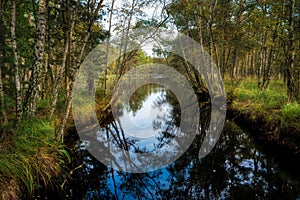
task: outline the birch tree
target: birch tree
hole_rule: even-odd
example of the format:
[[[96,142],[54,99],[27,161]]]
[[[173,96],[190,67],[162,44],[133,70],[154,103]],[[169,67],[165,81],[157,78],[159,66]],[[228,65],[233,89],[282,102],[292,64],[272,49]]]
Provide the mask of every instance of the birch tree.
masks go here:
[[[26,98],[25,105],[25,116],[34,116],[36,111],[37,103],[39,95],[41,88],[41,77],[44,61],[45,36],[46,31],[47,13],[47,9],[46,0],[39,0],[38,5],[38,19],[36,23],[36,38],[34,49],[34,62],[32,72],[32,74],[30,78],[30,83]]]
[[[14,77],[16,93],[16,117],[17,121],[19,121],[21,117],[22,113],[22,98],[21,87],[19,71],[19,61],[17,49],[16,34],[16,2],[15,0],[11,0],[11,42],[14,60],[13,64],[14,66]]]

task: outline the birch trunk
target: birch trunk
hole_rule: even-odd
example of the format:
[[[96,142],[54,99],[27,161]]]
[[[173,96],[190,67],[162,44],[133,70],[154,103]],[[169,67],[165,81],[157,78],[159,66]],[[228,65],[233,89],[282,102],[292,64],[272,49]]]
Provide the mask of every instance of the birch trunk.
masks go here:
[[[16,22],[16,2],[17,1],[13,0],[11,2],[12,7],[11,10],[11,42],[14,59],[13,63],[14,67],[15,74],[14,74],[16,94],[16,120],[19,121],[22,115],[22,101],[21,86],[19,72],[19,66],[17,49],[16,36],[15,32]]]
[[[39,0],[38,5],[38,10],[39,14],[37,23],[36,24],[36,40],[34,48],[34,57],[35,57],[32,76],[30,78],[30,84],[26,99],[25,106],[26,115],[29,116],[34,116],[36,111],[38,96],[39,98],[39,93],[41,89],[41,77],[44,61],[44,60],[45,38],[47,17],[47,13],[46,0]]]

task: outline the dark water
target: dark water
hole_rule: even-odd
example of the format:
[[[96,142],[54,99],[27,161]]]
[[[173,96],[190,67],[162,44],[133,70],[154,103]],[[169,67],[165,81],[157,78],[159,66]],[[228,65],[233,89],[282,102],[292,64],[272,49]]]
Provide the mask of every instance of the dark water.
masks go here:
[[[300,199],[300,175],[289,173],[288,169],[282,169],[276,156],[267,152],[264,146],[257,146],[251,137],[231,120],[227,120],[218,143],[210,154],[202,159],[198,160],[198,154],[203,137],[199,133],[190,147],[179,159],[163,168],[152,172],[137,174],[117,171],[107,167],[95,159],[86,149],[86,143],[78,140],[74,148],[73,161],[69,168],[73,169],[70,180],[64,185],[65,193],[61,194],[63,199],[296,199]],[[180,121],[179,103],[171,92],[160,86],[154,85],[146,85],[135,92],[127,105],[122,103],[118,119],[110,121],[103,130],[99,130],[99,135],[127,133],[128,137],[124,137],[124,141],[130,151],[150,152],[165,145],[173,138]],[[135,126],[125,122],[125,115],[133,119]],[[206,123],[202,118],[201,127],[202,133],[205,129]],[[146,113],[152,108],[151,116]],[[135,138],[133,142],[127,138]],[[150,118],[155,115],[155,119]]]

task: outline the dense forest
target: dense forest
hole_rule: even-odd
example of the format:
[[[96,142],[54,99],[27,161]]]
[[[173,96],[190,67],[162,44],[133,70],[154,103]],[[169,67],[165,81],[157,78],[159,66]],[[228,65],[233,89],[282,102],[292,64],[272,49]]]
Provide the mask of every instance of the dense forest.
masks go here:
[[[174,54],[154,49],[152,56],[143,50],[128,52],[129,42],[125,39],[131,31],[138,28],[171,29],[188,36],[200,44],[211,57],[223,78],[227,95],[228,108],[234,113],[244,114],[244,118],[251,118],[250,123],[255,126],[261,125],[260,121],[266,122],[268,130],[275,133],[268,138],[282,144],[283,139],[277,135],[282,130],[288,132],[292,130],[295,141],[288,146],[299,154],[300,83],[300,1],[292,0],[136,0],[89,0],[85,1],[75,0],[0,0],[0,171],[0,191],[2,199],[29,198],[39,189],[51,185],[61,185],[70,170],[65,167],[71,159],[65,144],[67,135],[74,126],[72,119],[72,95],[74,84],[82,63],[88,54],[99,44],[103,44],[114,35],[121,34],[126,36],[120,47],[114,47],[115,51],[120,57],[117,61],[107,67],[100,80],[97,94],[105,99],[97,109],[106,113],[113,85],[129,70],[139,65],[147,63],[161,63],[172,67],[184,75],[196,92],[207,90],[201,76],[186,59]],[[289,138],[284,143],[294,140]],[[137,110],[139,105],[135,105]]]

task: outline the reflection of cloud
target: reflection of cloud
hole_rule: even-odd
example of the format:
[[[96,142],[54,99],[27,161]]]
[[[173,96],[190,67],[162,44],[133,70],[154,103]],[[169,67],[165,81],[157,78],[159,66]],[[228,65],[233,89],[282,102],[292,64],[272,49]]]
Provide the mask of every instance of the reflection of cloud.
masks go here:
[[[123,132],[116,134],[114,139],[120,143],[117,146],[104,148],[101,152],[95,148],[91,149],[90,153],[107,166],[110,166],[118,170],[123,170],[127,172],[143,173],[152,170],[158,169],[178,159],[188,148],[191,144],[197,132],[200,118],[198,99],[193,89],[185,77],[172,67],[160,64],[146,64],[135,67],[126,72],[121,78],[117,84],[113,93],[112,102],[117,98],[126,102],[130,102],[130,97],[136,89],[146,84],[153,83],[159,84],[164,86],[174,93],[180,104],[180,111],[181,115],[179,129],[182,131],[174,137],[173,143],[168,144],[170,151],[161,152],[166,149],[159,149],[150,153],[136,153],[128,152],[127,142]],[[216,80],[214,74],[209,73],[219,73],[209,55],[203,49],[198,43],[187,36],[183,35],[178,36],[171,44],[163,42],[175,36],[162,29],[151,30],[156,33],[155,37],[158,41],[162,41],[162,51],[170,49],[170,53],[173,53],[185,58],[195,69],[199,73],[203,74],[206,83],[211,97],[211,120],[216,119],[216,121],[209,124],[210,130],[204,139],[199,154],[199,158],[206,156],[213,148],[220,135],[225,118],[225,113],[218,110],[214,97],[225,95],[221,78]],[[94,102],[95,97],[87,92],[85,85],[89,79],[88,75],[91,68],[100,73],[106,69],[105,66],[99,65],[94,58],[100,58],[106,55],[102,51],[107,48],[106,44],[101,44],[88,55],[80,68],[78,76],[74,83],[72,111],[74,120],[78,133],[81,138],[85,136],[85,129],[92,126],[99,130],[101,129],[97,119],[96,111],[92,109],[95,107]],[[136,29],[131,31],[128,40],[129,45],[126,53],[140,49],[140,45],[136,43],[136,38],[145,38],[149,37],[149,30],[145,29]],[[121,151],[123,155],[124,165],[116,168],[111,163],[104,154],[109,153],[117,156]],[[116,61],[121,55],[115,55],[109,56],[109,64]],[[115,110],[112,104],[112,111],[113,117],[118,116],[114,119],[118,121],[119,112]],[[128,169],[128,163],[138,165],[138,169]],[[93,108],[84,113],[80,112],[87,107]],[[167,78],[158,79],[154,76],[160,76],[164,74]],[[109,47],[115,45],[114,41],[110,41]],[[216,82],[221,86],[219,87],[213,87]],[[92,99],[88,102],[82,101],[82,99]],[[95,124],[84,122],[88,119]],[[152,72],[150,77],[147,72]],[[225,100],[227,98],[217,98]],[[219,101],[217,105],[222,105]],[[99,83],[96,81],[95,86]],[[112,137],[115,134],[111,133]],[[123,38],[121,37],[117,42]],[[151,162],[156,164],[155,166]]]
[[[168,116],[171,116],[172,106],[166,102],[166,93],[162,90],[151,93],[148,95],[141,105],[140,109],[136,110],[137,111],[123,109],[123,114],[119,118],[122,124],[122,127],[125,133],[130,136],[142,139],[147,138],[153,137],[162,132],[164,127],[168,126],[167,125]],[[157,104],[156,102],[161,101],[165,102],[161,104]],[[122,107],[130,107],[125,105]]]

